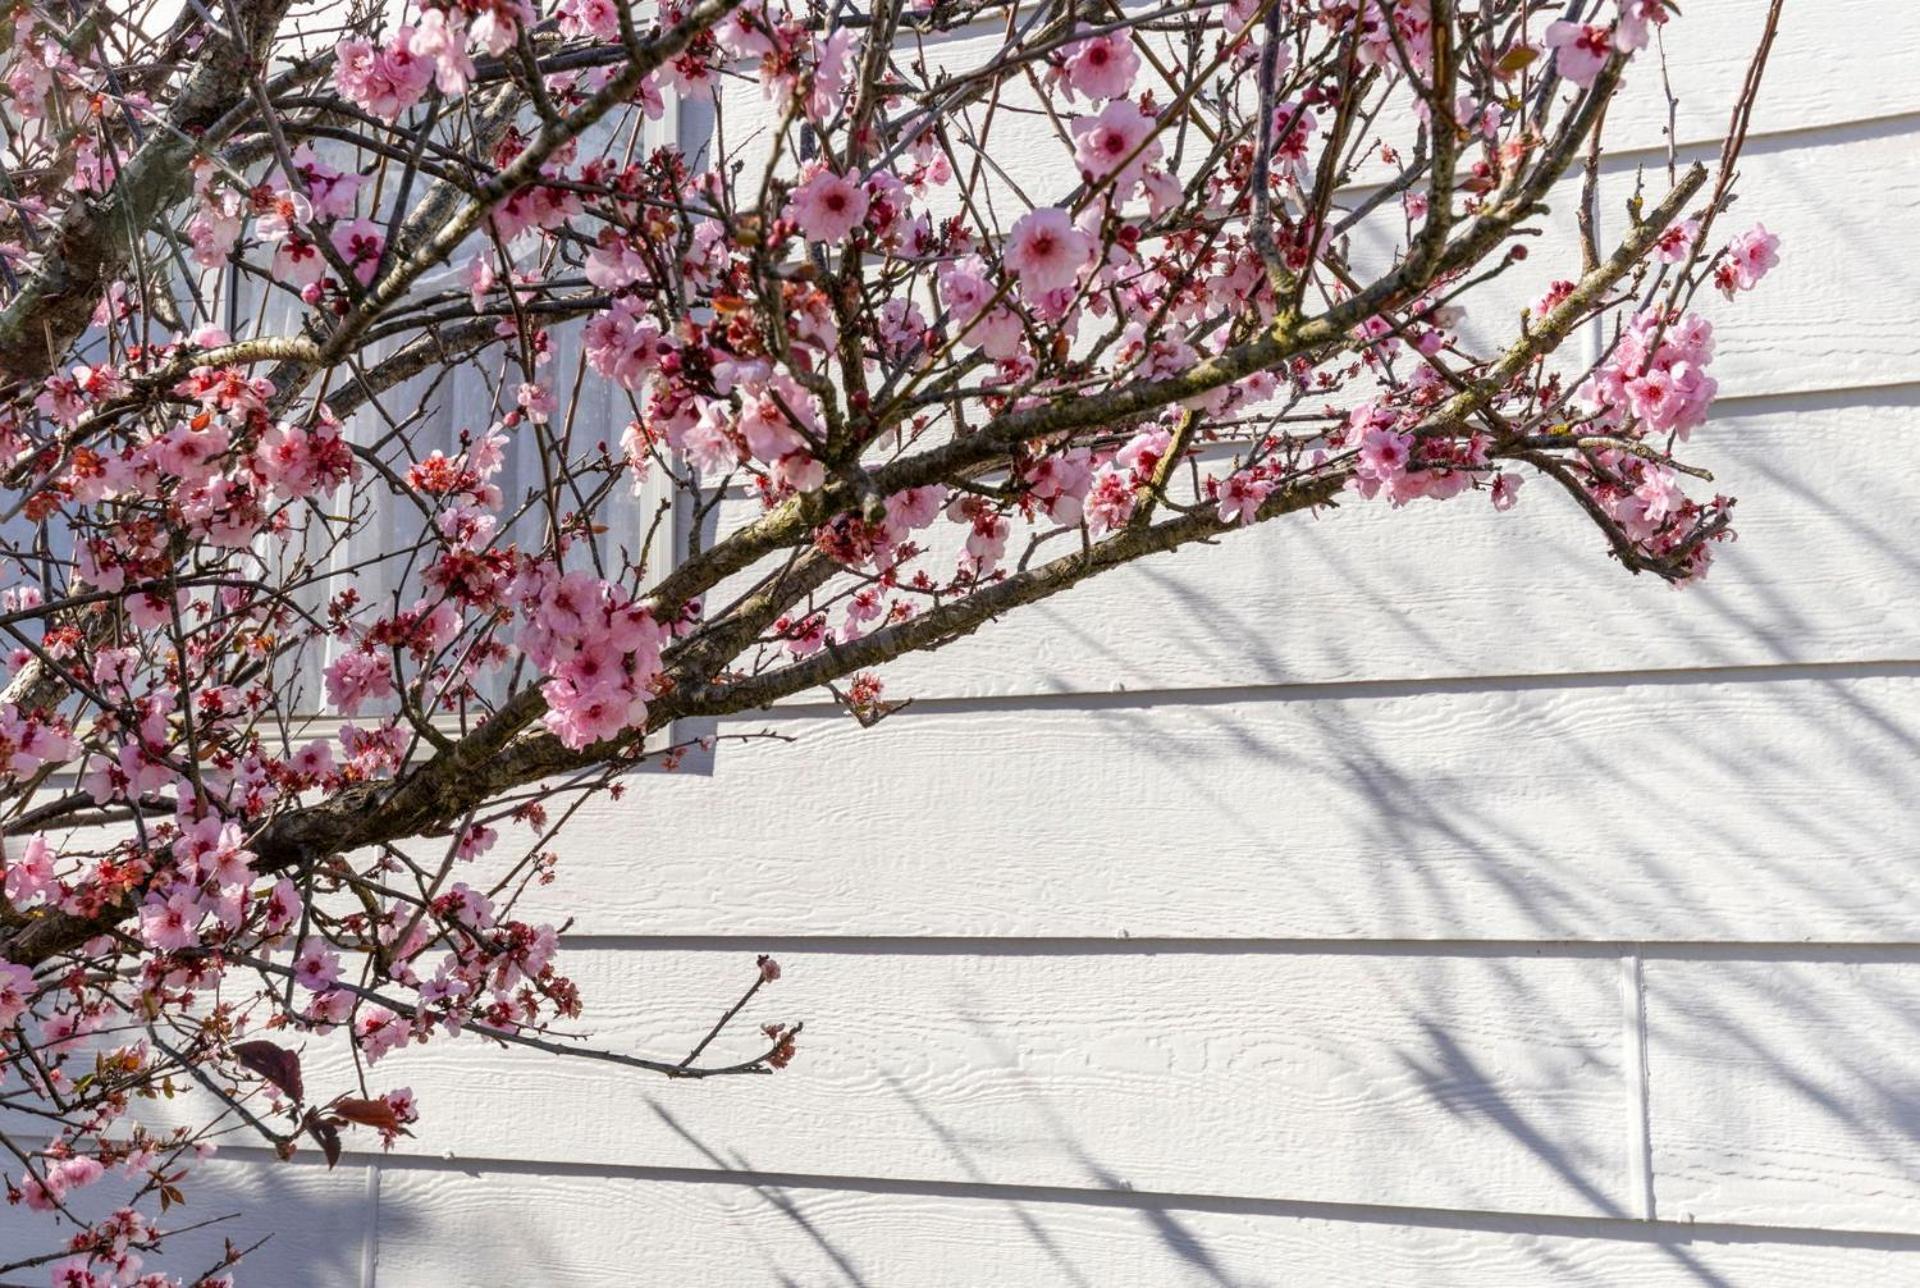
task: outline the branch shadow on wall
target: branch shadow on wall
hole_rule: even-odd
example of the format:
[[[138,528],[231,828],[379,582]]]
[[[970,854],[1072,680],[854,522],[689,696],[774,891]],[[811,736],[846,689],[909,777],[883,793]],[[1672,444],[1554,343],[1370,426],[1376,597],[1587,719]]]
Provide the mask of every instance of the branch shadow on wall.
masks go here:
[[[282,1163],[259,1151],[228,1152],[196,1166],[182,1186],[187,1202],[156,1216],[149,1201],[141,1206],[168,1235],[157,1253],[146,1255],[146,1271],[166,1270],[187,1282],[219,1267],[228,1243],[248,1253],[233,1272],[248,1288],[356,1288],[363,1283],[363,1265],[374,1220],[364,1168],[347,1161],[332,1172],[314,1162]],[[43,1251],[54,1225],[47,1216],[0,1203],[0,1263]],[[102,1219],[131,1196],[131,1186],[114,1176],[68,1198],[74,1215],[89,1221]],[[388,1232],[403,1234],[413,1228],[413,1213],[395,1209],[382,1215]]]

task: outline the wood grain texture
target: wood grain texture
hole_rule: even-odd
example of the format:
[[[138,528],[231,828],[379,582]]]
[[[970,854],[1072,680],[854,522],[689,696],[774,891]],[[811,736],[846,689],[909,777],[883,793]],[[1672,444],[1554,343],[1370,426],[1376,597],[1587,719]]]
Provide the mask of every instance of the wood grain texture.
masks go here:
[[[836,1288],[975,1288],[990,1284],[1076,1288],[1272,1288],[1308,1284],[1337,1288],[1480,1288],[1544,1284],[1598,1288],[1750,1288],[1896,1282],[1911,1254],[1874,1248],[1815,1246],[1691,1236],[1679,1230],[1608,1226],[1600,1237],[1170,1207],[852,1191],[653,1180],[590,1174],[543,1178],[514,1173],[403,1169],[387,1172],[382,1188],[379,1280],[419,1288],[602,1288],[640,1273],[653,1282]]]
[[[1382,687],[1332,699],[1305,692],[1072,701],[1027,708],[911,708],[869,731],[842,717],[766,716],[727,727],[792,735],[797,742],[722,746],[711,773],[636,777],[624,801],[591,803],[564,838],[558,881],[528,915],[574,915],[583,934],[1070,936],[1610,940],[1913,940],[1920,937],[1920,877],[1909,842],[1920,785],[1920,681],[1909,675],[1857,678],[1811,675],[1478,688]]]
[[[1920,82],[1911,76],[1911,52],[1920,45],[1920,11],[1909,5],[1886,5],[1873,0],[1824,0],[1818,5],[1787,5],[1750,126],[1754,136],[1792,133],[1920,111]],[[1608,134],[1611,150],[1665,148],[1668,105],[1657,58],[1663,48],[1677,102],[1673,135],[1683,145],[1722,138],[1763,24],[1769,0],[1717,0],[1685,8],[1683,16],[1664,26],[1646,62],[1632,66],[1609,116]]]
[[[1816,1225],[1844,1229],[1920,1232],[1920,953],[1900,961],[1849,960],[1733,962],[1653,961],[1646,964],[1651,1126],[1657,1209],[1666,1218]]]
[[[799,1060],[777,1076],[679,1084],[597,1063],[439,1042],[389,1055],[370,1074],[374,1086],[411,1085],[427,1117],[398,1151],[431,1157],[789,1172],[920,1181],[1027,1184],[1588,1215],[1626,1214],[1621,1120],[1627,1103],[1615,963],[1608,959],[1284,957],[1253,954],[982,957],[965,953],[782,953],[786,976],[745,1012],[745,1023],[806,1019]],[[593,1002],[591,1025],[599,1045],[669,1057],[690,1048],[753,970],[747,953],[595,950],[571,953],[569,968]],[[314,1042],[305,1059],[315,1096],[353,1085],[352,1067],[334,1043]],[[743,1026],[714,1055],[753,1055],[760,1035]]]

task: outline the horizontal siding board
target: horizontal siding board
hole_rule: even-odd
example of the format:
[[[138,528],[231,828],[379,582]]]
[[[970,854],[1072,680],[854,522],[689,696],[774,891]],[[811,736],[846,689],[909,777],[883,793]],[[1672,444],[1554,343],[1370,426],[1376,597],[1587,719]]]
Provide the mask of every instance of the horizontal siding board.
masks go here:
[[[1496,514],[1482,495],[1405,508],[1355,501],[1314,516],[1295,516],[1116,570],[1052,599],[1020,610],[945,648],[896,660],[881,670],[894,698],[974,697],[1505,675],[1543,675],[1785,663],[1920,661],[1920,555],[1906,519],[1920,507],[1920,477],[1883,466],[1886,435],[1920,419],[1920,385],[1878,393],[1797,396],[1738,405],[1699,431],[1686,456],[1716,473],[1715,487],[1738,496],[1737,541],[1722,547],[1707,581],[1680,593],[1651,577],[1630,577],[1608,556],[1602,536],[1570,500],[1542,480],[1531,480],[1514,511]],[[951,567],[965,531],[942,518],[925,535],[928,567]],[[724,506],[727,527],[750,519],[758,504],[741,497]]]
[[[847,718],[766,715],[722,727],[797,739],[721,746],[711,772],[635,777],[624,800],[590,802],[560,838],[557,884],[532,893],[525,916],[573,918],[576,933],[650,935],[932,935],[1354,939],[1910,941],[1920,940],[1920,871],[1912,861],[1913,800],[1920,799],[1920,681],[1912,676],[1829,677],[1816,672],[1793,678],[1368,690],[1344,697],[1226,693],[1212,697],[1084,699],[1025,708],[912,708],[866,731]]]
[[[1649,961],[1645,967],[1651,1138],[1657,1211],[1662,1217],[1920,1233],[1920,987],[1920,961],[1711,962]]]
[[[1724,393],[1746,396],[1887,385],[1920,379],[1920,347],[1913,342],[1910,275],[1899,269],[1912,255],[1912,211],[1920,207],[1920,115],[1830,129],[1750,142],[1739,163],[1738,204],[1716,223],[1716,240],[1761,223],[1781,237],[1780,264],[1755,289],[1727,302],[1708,289],[1696,304],[1716,325],[1717,352],[1711,368]],[[1615,234],[1638,177],[1637,166],[1619,161],[1606,167],[1600,187],[1602,237]],[[1682,149],[1680,161],[1716,162],[1718,146]],[[1664,173],[1649,173],[1645,180],[1654,195],[1664,191]]]
[[[618,1067],[466,1042],[428,1044],[389,1055],[370,1074],[373,1086],[411,1085],[424,1113],[401,1153],[602,1165],[797,1172],[940,1182],[1043,1185],[1584,1215],[1624,1215],[1622,1021],[1612,961],[1440,958],[1415,963],[1347,957],[1006,957],[783,954],[786,977],[761,995],[709,1059],[751,1054],[762,1021],[806,1019],[799,1059],[777,1076],[674,1084]],[[745,954],[607,951],[573,951],[567,965],[590,999],[593,1040],[612,1049],[668,1054],[689,1049],[725,1005],[752,962]],[[314,1042],[307,1053],[308,1085],[318,1097],[355,1083],[337,1043]]]
[[[1823,0],[1818,6],[1786,6],[1749,127],[1752,138],[1920,112],[1920,81],[1911,76],[1911,52],[1920,45],[1920,8],[1868,0]],[[1620,95],[1608,113],[1607,137],[1611,151],[1664,149],[1669,106],[1657,59],[1663,47],[1676,100],[1673,113],[1676,140],[1684,145],[1723,138],[1763,27],[1769,0],[1715,0],[1691,6],[1661,30],[1659,43],[1631,65]]]
[[[1519,1228],[1487,1230],[1432,1224],[1361,1221],[1189,1208],[671,1181],[600,1175],[537,1176],[514,1172],[407,1169],[389,1171],[382,1184],[379,1280],[419,1288],[499,1288],[530,1283],[552,1288],[602,1288],[640,1274],[655,1282],[891,1288],[948,1288],[996,1283],[1014,1286],[1216,1288],[1311,1284],[1337,1288],[1460,1288],[1551,1283],[1562,1288],[1636,1288],[1892,1282],[1912,1264],[1910,1251],[1700,1237],[1675,1229],[1609,1228],[1600,1238]]]

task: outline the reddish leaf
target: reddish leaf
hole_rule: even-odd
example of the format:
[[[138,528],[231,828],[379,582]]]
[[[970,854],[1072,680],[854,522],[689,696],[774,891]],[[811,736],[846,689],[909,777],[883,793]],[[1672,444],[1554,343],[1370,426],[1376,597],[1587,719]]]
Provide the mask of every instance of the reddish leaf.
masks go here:
[[[317,1112],[309,1109],[304,1125],[321,1148],[330,1170],[337,1164],[342,1152],[340,1133],[335,1125],[319,1116]]]
[[[328,1107],[331,1113],[346,1121],[388,1132],[411,1135],[399,1121],[392,1105],[381,1099],[341,1098]]]
[[[256,1040],[235,1044],[232,1049],[235,1056],[244,1067],[273,1083],[296,1102],[305,1099],[300,1064],[298,1054],[269,1042]]]

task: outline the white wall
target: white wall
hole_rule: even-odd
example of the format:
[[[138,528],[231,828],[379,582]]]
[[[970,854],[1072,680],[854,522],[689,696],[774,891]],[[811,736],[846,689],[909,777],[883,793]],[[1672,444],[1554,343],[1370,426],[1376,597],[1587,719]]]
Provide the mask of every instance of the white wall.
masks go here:
[[[1584,521],[1538,485],[1509,516],[1463,503],[1390,515],[1373,506],[1271,527],[1110,577],[893,674],[918,704],[870,733],[808,705],[734,724],[795,734],[795,744],[725,748],[710,774],[654,779],[574,827],[553,901],[578,916],[572,957],[602,1043],[677,1055],[770,950],[788,967],[752,1019],[807,1019],[800,1059],[778,1078],[686,1086],[481,1047],[433,1046],[392,1058],[429,1113],[418,1139],[390,1158],[357,1156],[330,1178],[302,1166],[262,1170],[258,1190],[303,1231],[262,1256],[248,1282],[308,1285],[866,1285],[1821,1284],[1920,1282],[1920,497],[1920,334],[1911,292],[1920,196],[1920,9],[1837,0],[1788,7],[1735,222],[1761,218],[1784,237],[1783,266],[1724,319],[1718,371],[1727,394],[1700,452],[1741,500],[1740,533],[1704,587],[1682,595],[1620,573]],[[1764,4],[1694,4],[1672,31],[1686,149],[1708,155]],[[1608,166],[1615,185],[1665,158],[1647,130]]]

